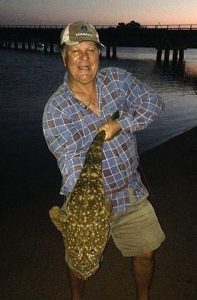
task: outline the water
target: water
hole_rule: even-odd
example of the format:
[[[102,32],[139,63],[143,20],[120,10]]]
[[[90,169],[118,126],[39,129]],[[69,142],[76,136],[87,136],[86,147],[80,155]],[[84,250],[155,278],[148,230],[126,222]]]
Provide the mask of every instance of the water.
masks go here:
[[[115,64],[132,72],[136,76],[150,85],[161,95],[164,100],[165,106],[164,112],[160,115],[159,119],[154,122],[147,128],[137,133],[138,141],[138,148],[140,152],[150,149],[196,126],[197,126],[197,50],[195,49],[185,50],[185,61],[181,64],[173,65],[170,61],[168,65],[163,63],[159,65],[155,62],[156,54],[156,50],[148,48],[119,48],[117,52],[118,59]],[[104,65],[108,65],[110,61],[104,62]],[[170,58],[172,60],[172,52]],[[114,64],[114,62],[110,62],[110,64]]]
[[[0,129],[3,142],[12,145],[28,144],[33,149],[36,144],[37,136],[42,134],[41,121],[44,106],[50,96],[57,88],[63,79],[64,73],[64,67],[59,55],[45,55],[41,53],[26,52],[11,50],[0,50],[0,100],[1,124]],[[129,70],[136,76],[149,84],[163,97],[165,104],[165,110],[162,114],[159,119],[146,129],[138,133],[138,147],[140,152],[150,149],[179,134],[197,125],[197,50],[189,50],[185,51],[185,60],[183,64],[174,66],[170,63],[167,65],[157,65],[155,61],[156,53],[156,49],[132,48],[119,48],[117,52],[119,59],[115,60],[103,59],[100,65],[105,66],[114,65]],[[10,150],[5,150],[14,155],[15,147],[10,146]]]

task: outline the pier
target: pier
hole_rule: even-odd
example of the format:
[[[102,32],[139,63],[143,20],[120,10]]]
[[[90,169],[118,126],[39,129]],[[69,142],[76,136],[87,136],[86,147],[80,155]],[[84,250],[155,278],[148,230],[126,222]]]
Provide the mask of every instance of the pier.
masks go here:
[[[100,36],[101,41],[106,45],[106,51],[105,56],[108,58],[117,58],[117,47],[145,47],[154,48],[157,50],[156,59],[159,63],[161,61],[168,62],[172,56],[172,62],[182,62],[184,59],[184,53],[186,49],[197,48],[197,24],[189,25],[151,25],[129,26],[125,25],[119,26],[103,25],[95,26]],[[0,25],[0,49],[12,49],[30,51],[36,51],[40,49],[45,53],[54,53],[59,52],[59,40],[60,34],[65,25],[25,26],[16,26]]]

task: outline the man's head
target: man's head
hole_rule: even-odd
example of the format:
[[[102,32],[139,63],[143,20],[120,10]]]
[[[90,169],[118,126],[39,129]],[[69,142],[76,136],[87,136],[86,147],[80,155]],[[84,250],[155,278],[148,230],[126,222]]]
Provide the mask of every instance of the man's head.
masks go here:
[[[104,47],[104,45],[100,42],[98,33],[93,25],[90,24],[85,22],[79,21],[78,22],[74,22],[69,24],[68,26],[64,28],[61,34],[60,39],[61,46],[65,45],[70,46],[76,45],[77,44],[83,41],[90,41],[95,43],[100,47]]]
[[[69,81],[73,83],[73,84],[79,82],[86,84],[94,81],[99,65],[99,59],[100,47],[105,46],[100,43],[99,37],[97,32],[93,26],[87,23],[81,22],[76,22],[68,25],[62,32],[61,36],[62,56],[65,65],[68,71]]]

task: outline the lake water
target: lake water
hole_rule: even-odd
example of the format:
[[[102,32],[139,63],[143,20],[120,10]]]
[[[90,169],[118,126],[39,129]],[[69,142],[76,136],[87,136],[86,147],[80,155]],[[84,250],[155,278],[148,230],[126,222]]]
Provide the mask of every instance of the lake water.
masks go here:
[[[127,69],[140,79],[146,82],[150,85],[163,97],[165,104],[165,110],[157,121],[141,132],[137,133],[138,141],[138,147],[140,152],[150,149],[179,134],[193,127],[197,126],[197,50],[189,50],[185,51],[185,61],[181,64],[173,65],[170,61],[168,65],[158,65],[155,60],[156,54],[156,49],[136,48],[118,48],[116,60],[103,58],[101,61],[101,66],[116,66]],[[50,96],[57,88],[63,79],[64,73],[64,68],[59,55],[45,55],[40,52],[27,52],[11,50],[0,50],[0,94],[1,134],[5,142],[9,140],[13,142],[23,136],[23,141],[30,136],[35,142],[37,134],[41,134],[41,120],[44,106]]]

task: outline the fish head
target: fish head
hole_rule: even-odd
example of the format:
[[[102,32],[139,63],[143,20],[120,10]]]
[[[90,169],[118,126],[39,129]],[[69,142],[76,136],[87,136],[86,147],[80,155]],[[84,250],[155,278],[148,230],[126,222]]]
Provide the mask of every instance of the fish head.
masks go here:
[[[102,251],[101,251],[97,248],[93,248],[93,246],[92,245],[91,249],[86,245],[84,244],[80,249],[76,248],[72,250],[67,252],[66,259],[67,262],[69,266],[72,270],[77,276],[78,277],[84,280],[88,279],[91,276],[96,273],[96,272],[99,268]]]
[[[68,231],[68,227],[66,230],[66,225],[64,222],[63,228],[63,232],[65,247],[65,259],[68,265],[78,277],[85,280],[94,274],[95,274],[99,267],[103,252],[107,243],[109,235],[109,225],[106,218],[101,220],[94,220],[85,224],[77,226],[77,223],[74,231],[73,229],[71,235]]]

